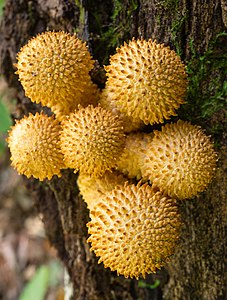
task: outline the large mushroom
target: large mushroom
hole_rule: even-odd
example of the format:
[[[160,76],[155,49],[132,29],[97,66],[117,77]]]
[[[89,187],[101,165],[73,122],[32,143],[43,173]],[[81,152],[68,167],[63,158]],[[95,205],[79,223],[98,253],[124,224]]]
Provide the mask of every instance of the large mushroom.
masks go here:
[[[116,108],[121,114],[126,116],[136,123],[142,120],[146,124],[162,123],[165,119],[169,119],[171,116],[176,115],[175,110],[184,102],[187,86],[187,78],[184,65],[181,61],[179,56],[172,50],[162,44],[158,44],[150,39],[148,41],[141,39],[137,40],[133,40],[117,49],[117,53],[110,58],[110,65],[105,67],[107,78],[106,86],[103,93],[104,100],[102,100],[107,108],[108,101],[111,108]]]
[[[91,209],[90,216],[91,220],[87,225],[90,236],[87,241],[91,243],[91,249],[100,258],[99,263],[103,262],[105,268],[109,267],[113,271],[117,271],[118,275],[123,275],[126,277],[136,277],[137,279],[141,276],[145,277],[146,274],[152,273],[166,264],[173,253],[179,236],[180,224],[180,218],[175,200],[163,195],[160,191],[151,187],[147,184],[141,185],[140,183],[136,185],[127,183],[123,186],[118,186],[110,192],[102,196],[96,206]]]
[[[96,104],[98,99],[98,90],[95,84],[91,80],[89,73],[93,67],[94,63],[88,50],[86,44],[79,39],[74,35],[62,31],[58,32],[44,32],[31,39],[20,51],[17,56],[18,62],[16,65],[20,81],[25,91],[25,95],[31,99],[31,101],[50,107],[57,117],[61,120],[63,116],[77,109],[78,104],[85,106],[89,104]]]

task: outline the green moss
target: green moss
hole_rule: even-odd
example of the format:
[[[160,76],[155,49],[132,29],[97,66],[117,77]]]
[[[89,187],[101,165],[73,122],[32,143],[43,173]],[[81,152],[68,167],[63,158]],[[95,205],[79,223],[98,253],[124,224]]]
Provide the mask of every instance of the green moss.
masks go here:
[[[182,105],[178,111],[178,116],[182,119],[188,120],[205,128],[207,133],[212,135],[216,147],[218,148],[223,144],[224,136],[226,129],[226,112],[225,108],[227,107],[227,84],[226,80],[227,74],[227,56],[224,45],[227,41],[227,33],[219,33],[210,44],[207,51],[205,51],[202,55],[195,51],[193,40],[190,41],[191,58],[186,62],[189,84],[186,102],[186,104]]]
[[[180,56],[182,56],[182,52],[181,37],[181,33],[186,20],[187,16],[186,14],[182,15],[179,13],[177,13],[175,18],[173,20],[172,25],[170,30],[171,34],[172,41],[175,47],[176,51],[176,53]]]
[[[139,280],[138,283],[138,287],[140,288],[144,288],[153,289],[151,290],[155,289],[160,286],[160,282],[161,281],[157,280],[152,284],[150,284],[146,282],[143,280]]]
[[[193,44],[193,40],[190,41],[191,59],[186,62],[187,68],[187,72],[189,76],[189,85],[187,99],[187,104],[183,105],[179,113],[181,115],[192,121],[201,121],[210,117],[215,113],[223,109],[226,107],[227,101],[227,84],[226,80],[227,70],[227,55],[225,51],[223,51],[223,43],[226,41],[227,33],[219,33],[216,37],[210,44],[207,51],[201,55],[195,51]]]
[[[158,3],[163,9],[167,10],[176,11],[177,8],[179,4],[179,0],[162,0]]]
[[[96,8],[93,13],[90,24],[91,30],[93,33],[93,45],[94,57],[97,52],[97,57],[101,64],[108,64],[109,60],[109,56],[115,52],[117,47],[122,44],[130,38],[130,34],[132,19],[133,14],[137,9],[139,5],[137,0],[128,0],[127,5],[123,5],[122,1],[116,0],[114,1],[110,1],[109,6],[111,9],[108,22],[106,26],[103,26],[103,12],[101,12]]]
[[[81,3],[81,1],[77,0],[75,0],[75,3],[79,10],[79,26],[75,29],[75,33],[77,33],[77,34],[82,30],[84,30],[81,28],[84,28],[85,16],[85,8]]]

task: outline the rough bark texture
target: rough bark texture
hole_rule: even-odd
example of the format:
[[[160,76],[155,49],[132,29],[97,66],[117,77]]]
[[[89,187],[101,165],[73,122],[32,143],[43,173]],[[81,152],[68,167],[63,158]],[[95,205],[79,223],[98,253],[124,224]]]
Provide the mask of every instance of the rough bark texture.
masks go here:
[[[226,5],[224,1],[175,0],[101,1],[43,0],[7,0],[0,30],[0,47],[1,71],[10,86],[15,88],[15,93],[18,103],[14,116],[19,119],[25,114],[39,110],[39,106],[31,103],[26,97],[16,75],[13,65],[16,61],[16,54],[29,38],[44,30],[65,30],[69,32],[77,32],[79,36],[88,42],[91,51],[100,64],[107,63],[109,54],[113,53],[116,46],[133,37],[153,38],[175,49],[188,64],[191,78],[187,105],[179,111],[179,116],[199,124],[214,136],[219,156],[219,167],[214,181],[204,193],[198,198],[179,203],[184,224],[182,230],[181,240],[170,264],[155,276],[148,276],[146,282],[151,283],[158,278],[162,281],[158,289],[139,288],[137,281],[122,278],[97,264],[97,260],[89,251],[89,246],[86,242],[87,236],[86,223],[88,219],[88,212],[83,200],[79,197],[76,182],[76,175],[69,171],[64,172],[62,178],[41,183],[35,180],[24,180],[34,195],[34,200],[38,210],[42,215],[48,237],[58,251],[59,257],[64,263],[70,275],[74,289],[73,299],[163,299],[171,299],[213,300],[225,298],[224,260],[225,256],[224,242],[225,238],[226,218],[225,190],[226,186],[226,148],[224,144],[225,120],[225,113],[221,102],[204,103],[204,99],[210,95],[213,100],[218,91],[224,100],[226,96],[223,83],[225,79],[224,65],[217,65],[217,61],[222,63],[225,54],[226,38],[224,34],[226,19]],[[92,77],[102,86],[104,82],[102,70],[98,65]],[[206,112],[212,103],[213,112]]]

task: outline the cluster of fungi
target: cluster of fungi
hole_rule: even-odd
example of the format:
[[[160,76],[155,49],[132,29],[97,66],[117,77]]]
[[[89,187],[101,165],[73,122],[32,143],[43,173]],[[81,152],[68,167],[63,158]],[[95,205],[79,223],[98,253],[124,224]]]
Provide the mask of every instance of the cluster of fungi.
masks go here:
[[[61,176],[61,169],[71,168],[79,173],[77,182],[82,196],[89,208],[90,222],[87,224],[91,249],[105,266],[126,277],[137,278],[156,271],[167,263],[174,252],[180,232],[181,222],[178,206],[178,200],[191,198],[205,190],[215,171],[217,157],[210,139],[199,126],[181,120],[161,126],[161,130],[144,130],[147,126],[163,122],[176,114],[176,110],[184,101],[187,88],[187,77],[184,65],[173,50],[152,40],[133,39],[116,50],[116,54],[111,56],[109,65],[105,67],[107,78],[105,88],[100,91],[90,78],[90,72],[95,64],[85,44],[74,35],[63,32],[45,32],[30,40],[18,54],[17,73],[26,95],[32,101],[48,107],[52,110],[53,114],[49,116],[43,113],[30,114],[15,123],[9,133],[8,142],[11,153],[12,166],[21,174],[41,180],[50,179],[55,175]]]

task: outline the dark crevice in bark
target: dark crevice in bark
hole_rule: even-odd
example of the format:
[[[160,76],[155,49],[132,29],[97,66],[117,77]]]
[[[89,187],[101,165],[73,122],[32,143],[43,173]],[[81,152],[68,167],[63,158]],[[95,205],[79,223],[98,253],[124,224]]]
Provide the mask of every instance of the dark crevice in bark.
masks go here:
[[[58,210],[56,209],[57,205],[57,202],[52,192],[48,187],[48,185],[38,183],[34,180],[25,181],[28,189],[33,195],[34,203],[37,209],[37,212],[41,214],[44,224],[46,233],[50,242],[57,250],[59,257],[62,261],[67,267],[68,259],[68,253],[66,252],[63,233],[60,216]],[[36,188],[34,191],[34,187]]]

